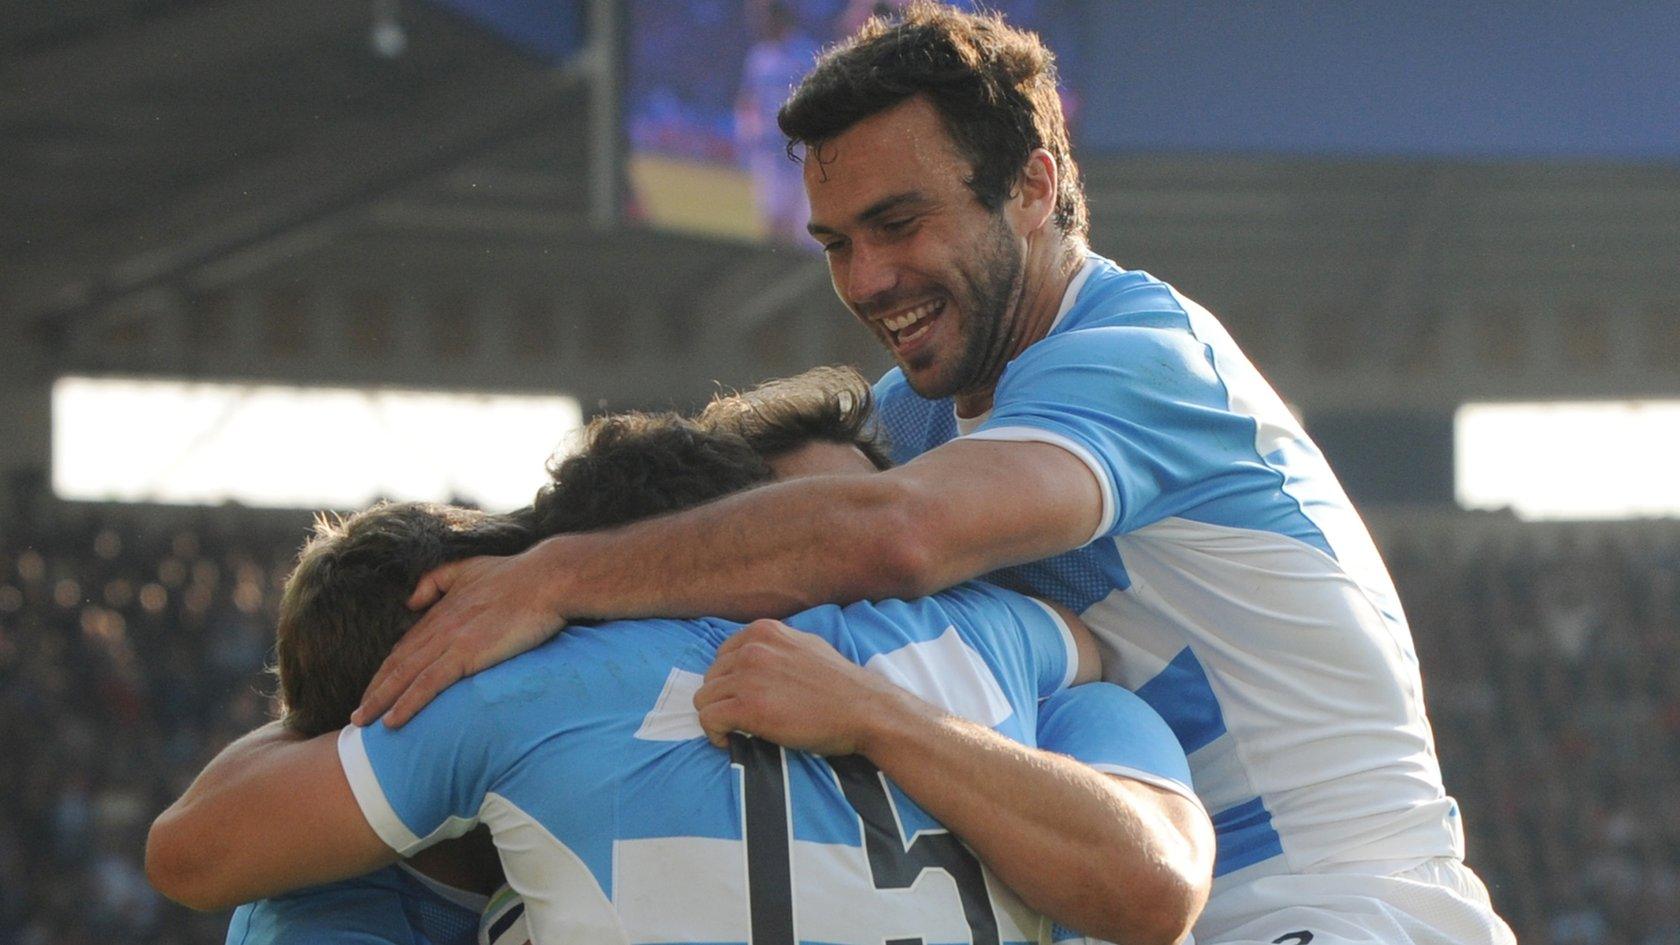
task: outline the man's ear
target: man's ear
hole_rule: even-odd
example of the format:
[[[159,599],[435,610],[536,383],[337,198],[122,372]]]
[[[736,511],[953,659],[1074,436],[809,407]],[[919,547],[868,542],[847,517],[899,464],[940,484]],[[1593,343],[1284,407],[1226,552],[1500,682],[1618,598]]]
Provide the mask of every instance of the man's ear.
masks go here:
[[[1045,148],[1035,148],[1029,154],[1018,176],[1008,202],[1012,222],[1019,234],[1024,235],[1035,232],[1047,224],[1054,215],[1059,177],[1055,158]]]

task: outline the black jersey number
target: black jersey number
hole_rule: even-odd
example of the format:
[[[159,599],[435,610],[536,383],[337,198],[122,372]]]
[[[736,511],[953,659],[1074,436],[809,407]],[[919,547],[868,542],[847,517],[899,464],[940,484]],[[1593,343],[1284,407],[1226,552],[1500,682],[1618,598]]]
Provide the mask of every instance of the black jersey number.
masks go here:
[[[877,767],[856,755],[828,759],[845,796],[859,817],[874,885],[881,890],[909,888],[926,870],[944,870],[953,878],[959,892],[973,945],[999,945],[997,922],[979,861],[949,832],[923,833],[906,845],[902,837],[892,798]],[[731,736],[731,758],[743,771],[749,905],[752,945],[795,945],[791,865],[791,833],[784,750],[773,743],[736,734]],[[919,945],[921,939],[895,939],[890,945]]]

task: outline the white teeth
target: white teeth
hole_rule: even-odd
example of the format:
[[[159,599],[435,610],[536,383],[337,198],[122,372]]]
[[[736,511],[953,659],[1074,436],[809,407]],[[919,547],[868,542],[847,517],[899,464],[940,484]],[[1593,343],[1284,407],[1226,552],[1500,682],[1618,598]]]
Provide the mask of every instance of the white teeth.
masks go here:
[[[899,315],[881,320],[882,324],[888,329],[895,332],[901,331],[933,312],[938,303],[930,301],[907,311]]]

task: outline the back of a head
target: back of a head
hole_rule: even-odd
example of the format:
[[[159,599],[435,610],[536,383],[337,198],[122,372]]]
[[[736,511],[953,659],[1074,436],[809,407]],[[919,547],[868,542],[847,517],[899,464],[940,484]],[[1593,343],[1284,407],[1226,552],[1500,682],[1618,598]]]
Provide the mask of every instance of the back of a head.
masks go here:
[[[866,430],[871,402],[869,384],[853,370],[829,368],[772,383],[716,401],[698,422],[670,413],[625,413],[598,418],[585,429],[579,450],[550,468],[551,479],[529,508],[502,516],[430,503],[383,504],[338,521],[321,520],[288,581],[281,601],[276,668],[289,726],[309,736],[344,726],[385,656],[418,618],[405,604],[422,575],[441,564],[470,556],[517,554],[545,536],[615,527],[653,516],[684,510],[770,481],[774,474],[766,458],[815,439],[856,444],[884,468],[886,462]]]
[[[1059,170],[1054,220],[1064,235],[1083,242],[1088,236],[1088,212],[1060,101],[1054,56],[1035,34],[1009,26],[998,12],[971,13],[928,0],[916,0],[897,16],[874,16],[854,35],[826,51],[778,112],[778,125],[793,145],[805,144],[807,161],[820,153],[820,147],[859,122],[921,94],[935,107],[948,134],[974,168],[968,185],[984,206],[995,211],[1013,190],[1030,153],[1041,146],[1051,154]]]
[[[689,508],[770,481],[773,473],[763,457],[738,435],[710,429],[674,413],[624,413],[597,418],[585,429],[580,449],[550,468],[551,482],[538,493],[530,512],[533,531],[541,535],[598,530]]]
[[[284,588],[276,632],[276,670],[289,728],[311,736],[344,726],[381,663],[419,616],[407,610],[406,601],[423,574],[446,562],[479,555],[510,555],[527,549],[534,541],[533,533],[518,519],[436,503],[384,503],[343,519],[320,518]]]
[[[770,460],[818,440],[857,447],[879,470],[892,466],[873,420],[873,389],[867,380],[854,368],[842,366],[816,367],[796,376],[771,380],[749,390],[716,397],[697,418],[700,425],[709,430],[741,437],[759,455]]]

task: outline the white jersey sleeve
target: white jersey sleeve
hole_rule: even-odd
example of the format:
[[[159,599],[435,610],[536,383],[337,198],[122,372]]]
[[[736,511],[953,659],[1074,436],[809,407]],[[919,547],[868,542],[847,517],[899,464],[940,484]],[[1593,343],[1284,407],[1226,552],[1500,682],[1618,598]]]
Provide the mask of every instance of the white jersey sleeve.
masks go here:
[[[1064,448],[1090,467],[1103,492],[1103,516],[1093,539],[1128,532],[1231,495],[1246,493],[1262,480],[1282,481],[1256,453],[1254,419],[1231,410],[1227,393],[1205,346],[1186,332],[1137,326],[1104,327],[1054,335],[1028,348],[1006,370],[997,389],[993,412],[969,439],[1046,441]]]
[[[362,812],[384,842],[406,858],[440,840],[461,836],[478,823],[478,814],[488,791],[498,747],[497,728],[484,714],[470,679],[448,688],[402,729],[393,730],[378,722],[366,727],[350,726],[341,731],[338,745],[340,760]]]

